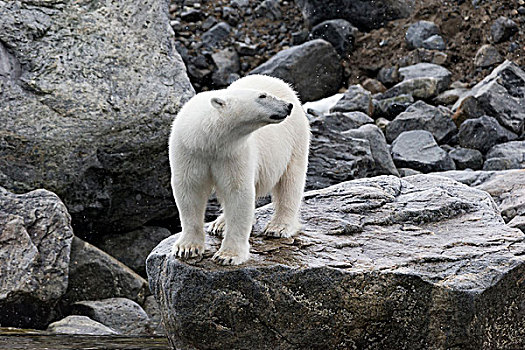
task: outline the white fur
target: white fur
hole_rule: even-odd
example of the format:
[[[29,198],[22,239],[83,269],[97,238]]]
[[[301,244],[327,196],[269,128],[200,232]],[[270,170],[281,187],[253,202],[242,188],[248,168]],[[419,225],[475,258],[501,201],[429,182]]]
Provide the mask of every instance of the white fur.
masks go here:
[[[204,216],[207,199],[214,188],[223,208],[223,213],[210,227],[210,234],[221,234],[224,229],[224,237],[220,248],[212,258],[222,264],[241,264],[249,258],[249,237],[254,219],[255,198],[271,193],[276,212],[264,231],[267,236],[288,237],[296,233],[300,227],[298,214],[305,182],[310,134],[308,121],[297,96],[289,86],[279,79],[260,75],[251,75],[236,81],[226,89],[199,93],[184,105],[174,121],[169,142],[169,155],[172,174],[171,182],[182,225],[182,232],[172,249],[172,253],[179,257],[191,257],[201,255],[204,250]],[[270,116],[277,114],[282,115],[291,102],[293,106],[291,114],[282,121],[271,120]]]

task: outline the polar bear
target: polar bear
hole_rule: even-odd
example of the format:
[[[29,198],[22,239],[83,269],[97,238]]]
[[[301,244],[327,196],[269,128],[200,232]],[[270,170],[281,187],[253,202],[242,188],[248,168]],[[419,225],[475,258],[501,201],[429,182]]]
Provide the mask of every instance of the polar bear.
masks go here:
[[[205,207],[211,193],[214,189],[224,212],[210,225],[209,234],[223,235],[222,245],[212,258],[217,262],[226,265],[238,265],[249,259],[249,238],[254,220],[255,198],[271,193],[275,211],[264,232],[269,237],[290,237],[300,229],[299,210],[303,195],[308,159],[310,136],[309,123],[298,97],[289,85],[279,79],[261,75],[251,75],[238,80],[225,89],[199,93],[185,104],[173,122],[169,143],[169,158],[172,176],[171,183],[182,226],[182,232],[172,248],[172,254],[181,258],[195,257],[203,254],[205,241],[204,224]]]

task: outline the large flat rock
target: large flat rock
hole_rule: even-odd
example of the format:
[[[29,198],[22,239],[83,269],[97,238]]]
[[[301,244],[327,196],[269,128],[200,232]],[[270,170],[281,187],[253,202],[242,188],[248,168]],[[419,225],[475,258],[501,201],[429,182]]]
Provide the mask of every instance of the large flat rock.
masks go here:
[[[348,349],[438,349],[523,348],[525,344],[525,290],[522,283],[525,270],[525,240],[521,231],[506,226],[489,194],[446,178],[428,175],[417,175],[401,179],[391,176],[354,180],[306,194],[302,211],[305,232],[292,239],[264,239],[259,235],[273,210],[269,205],[259,209],[252,239],[252,259],[241,267],[220,267],[209,260],[219,244],[219,238],[207,237],[208,248],[203,258],[184,262],[171,257],[169,253],[176,236],[172,236],[159,244],[149,256],[147,264],[150,286],[159,303],[171,346],[184,349],[207,348],[293,349],[317,348]]]
[[[139,2],[97,1],[0,1],[0,76],[0,185],[17,193],[44,187],[56,193],[63,200],[72,216],[75,233],[84,237],[99,233],[131,230],[153,219],[176,215],[169,183],[170,176],[166,144],[172,120],[182,105],[193,93],[184,65],[174,46],[173,35],[169,22],[166,0],[147,0]]]

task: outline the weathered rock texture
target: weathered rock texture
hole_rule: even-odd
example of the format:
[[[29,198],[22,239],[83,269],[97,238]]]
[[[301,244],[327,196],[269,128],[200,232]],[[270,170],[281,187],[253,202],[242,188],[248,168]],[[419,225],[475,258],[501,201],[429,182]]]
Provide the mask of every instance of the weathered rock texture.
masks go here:
[[[0,187],[0,327],[12,326],[37,328],[44,327],[53,316],[53,309],[58,300],[66,291],[68,284],[68,276],[71,244],[73,236],[70,217],[63,202],[54,194],[45,190],[38,190],[20,195],[16,195]]]
[[[166,142],[173,118],[181,106],[194,93],[179,55],[174,48],[167,13],[167,0],[146,0],[139,2],[0,1],[0,52],[7,52],[11,60],[0,76],[0,185],[17,192],[43,187],[57,193],[64,201],[73,218],[73,225],[77,234],[133,229],[152,219],[174,215],[175,211],[170,190]]]
[[[442,177],[417,175],[403,179],[387,176],[352,181],[306,194],[302,214],[305,232],[293,239],[275,240],[252,236],[252,258],[245,266],[224,268],[216,265],[210,259],[220,240],[208,237],[208,249],[202,259],[183,262],[168,255],[176,236],[166,239],[150,254],[147,264],[150,286],[160,304],[170,342],[176,348],[325,349],[442,349],[521,348],[525,346],[525,291],[522,280],[525,269],[525,245],[523,233],[505,225],[493,201],[487,193]],[[268,205],[258,210],[254,233],[259,234],[273,211]]]
[[[267,61],[250,72],[250,74],[260,74],[273,76],[282,79],[291,84],[298,93],[303,102],[319,100],[324,97],[330,96],[337,92],[342,80],[342,68],[339,60],[339,56],[331,44],[322,39],[316,39],[307,42],[301,45],[294,46],[279,52]]]

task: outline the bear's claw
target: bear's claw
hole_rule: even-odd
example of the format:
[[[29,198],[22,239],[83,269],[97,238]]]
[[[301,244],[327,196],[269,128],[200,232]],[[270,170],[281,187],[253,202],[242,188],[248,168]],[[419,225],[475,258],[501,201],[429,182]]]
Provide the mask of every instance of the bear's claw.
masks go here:
[[[210,235],[221,237],[223,237],[224,233],[225,224],[224,215],[222,214],[208,226],[207,231]]]
[[[243,263],[248,260],[249,256],[249,254],[245,257],[229,252],[225,252],[220,250],[215,253],[215,254],[212,259],[212,260],[221,265],[239,265]]]
[[[187,244],[177,242],[173,245],[171,253],[176,257],[183,259],[187,259],[201,256],[204,251],[204,247],[201,245],[193,243]]]
[[[266,227],[263,233],[263,235],[270,237],[281,238],[286,238],[291,237],[297,233],[297,230],[294,225],[287,224],[273,223],[270,222]]]

